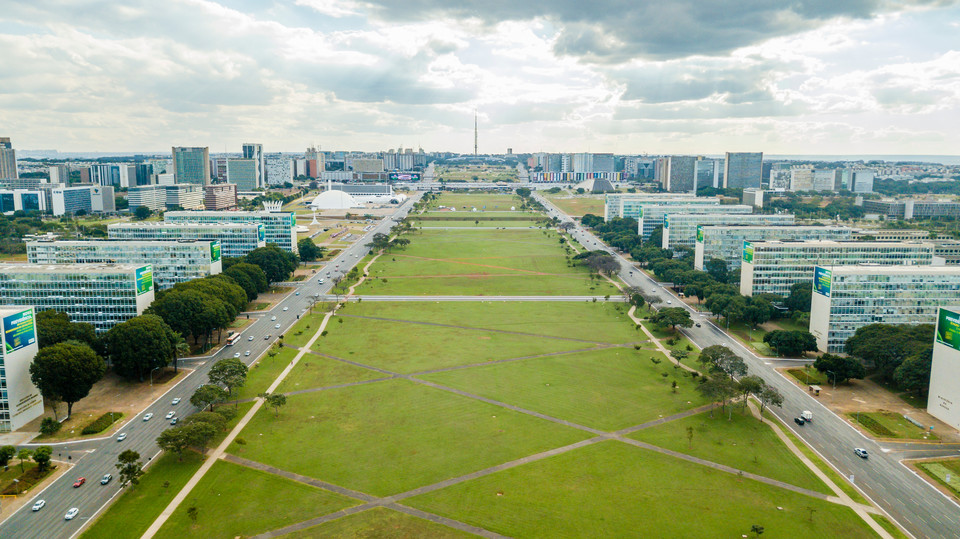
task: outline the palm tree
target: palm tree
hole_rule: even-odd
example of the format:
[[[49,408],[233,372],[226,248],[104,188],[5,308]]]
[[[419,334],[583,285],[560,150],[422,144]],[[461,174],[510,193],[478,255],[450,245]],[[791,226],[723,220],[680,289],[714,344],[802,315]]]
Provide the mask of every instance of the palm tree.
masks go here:
[[[177,371],[179,358],[189,355],[190,349],[189,345],[183,337],[178,332],[172,338],[174,349],[174,360],[175,374]]]

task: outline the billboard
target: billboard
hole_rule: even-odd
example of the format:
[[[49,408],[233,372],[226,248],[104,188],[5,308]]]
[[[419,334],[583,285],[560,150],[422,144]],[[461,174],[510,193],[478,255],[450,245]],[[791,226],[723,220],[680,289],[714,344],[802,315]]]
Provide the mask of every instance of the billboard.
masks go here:
[[[743,262],[753,263],[754,249],[751,242],[745,241],[744,240],[743,245],[742,258]]]
[[[960,351],[960,313],[941,307],[939,313],[936,335],[937,342],[953,348]]]
[[[215,240],[210,242],[210,246],[211,262],[218,262],[221,258],[221,246],[219,240]]]
[[[290,226],[292,227],[296,227],[296,215],[295,213],[291,213],[290,216]]]
[[[643,218],[643,206],[640,206],[639,209],[638,218]]]
[[[816,265],[815,270],[813,288],[814,292],[815,292],[826,297],[831,297],[832,274],[832,270]]]
[[[663,227],[664,229],[668,229],[669,228],[669,224],[668,215],[664,215],[663,218]]]
[[[3,327],[5,346],[5,354],[9,354],[36,342],[36,334],[33,309],[32,308],[4,317],[3,318]]]
[[[702,225],[697,225],[696,234],[696,242],[699,243],[703,243],[704,241],[704,236],[703,229]]]
[[[135,273],[137,293],[138,296],[151,291],[153,288],[152,265],[147,265],[137,268]]]
[[[262,223],[257,225],[258,227],[258,242],[264,242],[265,240],[265,228],[263,224]]]
[[[421,181],[421,173],[417,172],[406,172],[402,173],[398,172],[390,172],[388,176],[389,181],[399,181],[404,182],[417,181],[415,182]]]

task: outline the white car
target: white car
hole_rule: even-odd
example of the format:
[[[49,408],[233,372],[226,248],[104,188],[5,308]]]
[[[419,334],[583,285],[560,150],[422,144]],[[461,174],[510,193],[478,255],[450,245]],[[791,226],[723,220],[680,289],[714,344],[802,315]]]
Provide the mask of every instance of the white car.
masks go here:
[[[668,304],[672,304],[672,301],[671,300],[667,300],[666,304],[667,303]]]
[[[174,417],[175,413],[175,411],[171,411],[166,414],[165,419],[169,419],[168,420]]]
[[[43,508],[45,505],[45,500],[40,499],[32,507],[32,511],[36,512]]]
[[[301,295],[300,294],[300,291],[298,291],[294,294],[297,296]]]
[[[65,515],[65,520],[71,520],[75,518],[79,512],[79,509],[74,507],[74,508],[69,509],[67,513]]]
[[[236,358],[240,358],[241,355],[240,352],[236,352],[233,357]]]
[[[272,316],[271,319],[271,321],[276,321],[277,317],[276,316]]]
[[[324,279],[320,278],[322,279],[319,279],[318,283],[320,284],[324,284]]]
[[[251,355],[251,351],[247,350],[244,355],[246,356],[250,356]]]
[[[251,335],[250,337],[249,335],[248,341],[253,341],[254,339],[255,338]]]
[[[283,310],[284,312],[288,311],[288,307],[284,307]]]
[[[153,413],[148,413],[143,416],[143,420],[144,422],[148,421],[153,417]]]
[[[281,325],[279,323],[275,325],[275,329],[280,329]]]
[[[117,436],[117,440],[118,442],[122,442],[127,436],[127,434],[126,433],[122,433]]]
[[[172,405],[178,405],[181,400],[181,398],[179,397],[172,399]]]

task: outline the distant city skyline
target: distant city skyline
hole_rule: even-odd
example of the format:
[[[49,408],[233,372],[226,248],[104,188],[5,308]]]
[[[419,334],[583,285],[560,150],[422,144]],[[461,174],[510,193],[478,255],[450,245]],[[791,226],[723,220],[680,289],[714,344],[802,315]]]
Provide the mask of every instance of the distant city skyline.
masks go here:
[[[627,11],[617,2],[530,1],[519,4],[391,0],[293,0],[262,3],[233,0],[173,0],[161,10],[145,0],[84,2],[9,2],[0,15],[0,46],[6,53],[0,65],[0,123],[17,150],[57,149],[63,152],[133,152],[183,146],[209,147],[211,153],[232,152],[254,139],[269,153],[318,145],[325,149],[383,150],[400,146],[473,154],[474,112],[478,111],[478,153],[585,152],[722,155],[726,152],[762,152],[766,155],[956,155],[960,143],[960,59],[960,7],[954,1],[916,8],[900,2],[794,4],[782,8],[732,2],[637,2]]]

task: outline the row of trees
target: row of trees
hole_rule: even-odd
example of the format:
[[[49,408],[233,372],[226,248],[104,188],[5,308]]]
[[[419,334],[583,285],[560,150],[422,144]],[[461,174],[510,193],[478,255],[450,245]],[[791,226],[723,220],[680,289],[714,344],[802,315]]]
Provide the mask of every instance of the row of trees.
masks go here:
[[[743,408],[746,408],[746,397],[752,394],[761,402],[761,422],[763,407],[768,406],[782,406],[783,397],[776,388],[767,385],[761,377],[754,375],[748,375],[748,368],[743,360],[728,348],[721,345],[713,345],[702,350],[698,360],[702,367],[709,375],[702,378],[698,390],[701,394],[715,402],[719,402],[725,412],[727,401],[738,398],[742,399]],[[728,417],[732,417],[733,405],[731,405]]]

